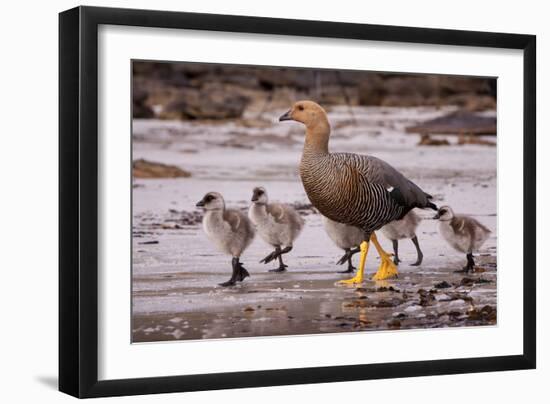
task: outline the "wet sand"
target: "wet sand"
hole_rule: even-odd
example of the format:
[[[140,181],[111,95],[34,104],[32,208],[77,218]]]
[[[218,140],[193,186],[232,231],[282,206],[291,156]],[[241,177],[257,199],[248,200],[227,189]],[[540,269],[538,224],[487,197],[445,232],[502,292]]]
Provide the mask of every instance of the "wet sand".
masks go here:
[[[335,282],[350,276],[335,273],[345,268],[334,265],[342,253],[325,234],[320,215],[310,208],[296,172],[304,133],[297,125],[273,124],[240,126],[236,123],[206,124],[144,120],[134,122],[134,157],[176,165],[192,173],[192,178],[135,180],[133,200],[133,342],[212,338],[307,334],[375,330],[495,325],[497,296],[496,253],[496,151],[494,147],[475,145],[435,147],[417,147],[418,137],[403,132],[406,125],[435,117],[449,111],[430,108],[357,108],[354,112],[359,125],[351,125],[345,109],[336,109],[329,114],[335,132],[331,144],[334,151],[353,151],[375,155],[389,162],[435,197],[437,205],[450,204],[456,211],[473,215],[494,232],[477,257],[478,272],[473,274],[453,273],[465,264],[465,257],[450,248],[438,234],[436,222],[430,219],[434,212],[417,211],[424,219],[416,231],[425,257],[421,267],[409,266],[416,258],[414,247],[408,239],[400,241],[400,274],[398,279],[380,282],[367,281],[358,287],[335,286]],[[265,185],[272,199],[295,204],[304,216],[306,225],[292,252],[284,258],[290,269],[282,274],[266,272],[275,264],[262,265],[258,261],[270,252],[270,247],[257,238],[243,256],[242,261],[251,274],[241,285],[231,288],[222,288],[216,285],[228,279],[231,273],[230,258],[218,253],[204,235],[200,223],[201,213],[193,207],[206,191],[216,190],[223,194],[229,206],[247,209],[252,187]],[[379,263],[373,249],[367,260],[367,274],[374,273]],[[392,243],[380,236],[381,243],[389,252]]]

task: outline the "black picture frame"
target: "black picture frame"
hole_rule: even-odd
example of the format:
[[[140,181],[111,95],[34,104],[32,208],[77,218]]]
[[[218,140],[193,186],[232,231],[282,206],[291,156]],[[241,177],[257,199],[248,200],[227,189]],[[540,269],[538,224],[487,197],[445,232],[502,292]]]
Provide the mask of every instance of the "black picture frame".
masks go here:
[[[60,13],[59,18],[59,245],[59,390],[80,398],[283,385],[495,371],[536,368],[536,130],[536,36],[527,35],[343,23],[159,11],[86,7],[78,7]],[[98,28],[100,24],[316,37],[447,45],[518,49],[524,51],[523,128],[524,153],[523,160],[523,216],[524,220],[523,239],[523,354],[506,356],[290,369],[98,381],[98,98]]]

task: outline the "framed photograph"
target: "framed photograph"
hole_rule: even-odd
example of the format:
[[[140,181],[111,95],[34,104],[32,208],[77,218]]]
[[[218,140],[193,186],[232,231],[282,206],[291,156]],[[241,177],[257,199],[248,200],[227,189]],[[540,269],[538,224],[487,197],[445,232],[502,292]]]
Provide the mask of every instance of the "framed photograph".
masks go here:
[[[60,13],[59,73],[60,89],[60,259],[59,390],[79,398],[480,372],[534,368],[536,363],[535,73],[536,38],[528,35],[156,11],[80,7]]]

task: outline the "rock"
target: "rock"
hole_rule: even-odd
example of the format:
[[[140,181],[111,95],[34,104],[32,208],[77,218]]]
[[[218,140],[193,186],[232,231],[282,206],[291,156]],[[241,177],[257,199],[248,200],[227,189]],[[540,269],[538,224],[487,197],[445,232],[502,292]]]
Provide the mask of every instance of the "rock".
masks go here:
[[[420,305],[423,306],[428,306],[434,303],[436,299],[434,296],[434,292],[433,291],[429,291],[429,292],[423,289],[418,289],[418,293],[420,296]]]
[[[410,313],[413,312],[420,310],[420,306],[414,305],[412,305],[408,307],[403,311]]]
[[[491,117],[481,116],[468,111],[460,110],[422,123],[418,125],[411,126],[406,128],[406,132],[411,133],[429,134],[478,135],[496,135],[496,117]]]
[[[454,307],[461,306],[467,303],[462,299],[456,299],[458,300],[454,300],[449,303],[449,306]]]
[[[433,286],[438,289],[449,288],[451,287],[451,283],[450,285],[447,281],[444,281],[437,283]]]
[[[463,277],[460,283],[460,286],[465,286],[470,287],[474,285],[491,283],[492,281],[482,278],[476,278],[478,279],[465,277],[464,279]]]
[[[451,300],[451,297],[446,294],[439,294],[435,296],[435,299],[438,301],[447,301]]]
[[[142,159],[134,161],[132,166],[133,168],[132,172],[134,178],[166,178],[189,177],[192,175],[188,172],[183,170],[176,166],[153,162]]]
[[[446,139],[435,139],[430,136],[430,135],[426,134],[422,134],[420,139],[417,145],[422,146],[446,146],[450,145],[449,141]]]
[[[477,145],[496,146],[496,143],[494,142],[483,139],[478,138],[471,135],[460,135],[457,144],[460,145],[465,145],[472,144]]]
[[[149,94],[134,83],[132,91],[132,114],[133,118],[154,118],[154,113],[152,109],[146,103]]]
[[[246,96],[233,92],[229,92],[224,90],[223,86],[214,86],[205,86],[200,89],[188,88],[181,89],[159,114],[159,117],[163,119],[196,119],[200,120],[209,119],[217,120],[222,119],[241,118],[249,100]]]
[[[391,328],[400,328],[401,326],[401,321],[397,319],[393,319],[389,321],[388,322],[388,326]]]
[[[481,308],[482,309],[476,308],[473,309],[468,312],[468,320],[480,320],[492,322],[496,322],[497,316],[497,308],[487,305],[486,305]]]

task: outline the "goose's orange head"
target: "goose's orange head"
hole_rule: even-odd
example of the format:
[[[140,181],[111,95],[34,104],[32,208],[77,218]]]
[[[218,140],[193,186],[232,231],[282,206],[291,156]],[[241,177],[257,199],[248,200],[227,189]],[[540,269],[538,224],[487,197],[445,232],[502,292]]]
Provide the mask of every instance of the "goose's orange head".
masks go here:
[[[325,110],[318,104],[312,101],[305,100],[294,103],[293,107],[280,117],[279,121],[293,120],[304,124],[308,128],[312,128],[321,122],[325,123],[328,122]]]

